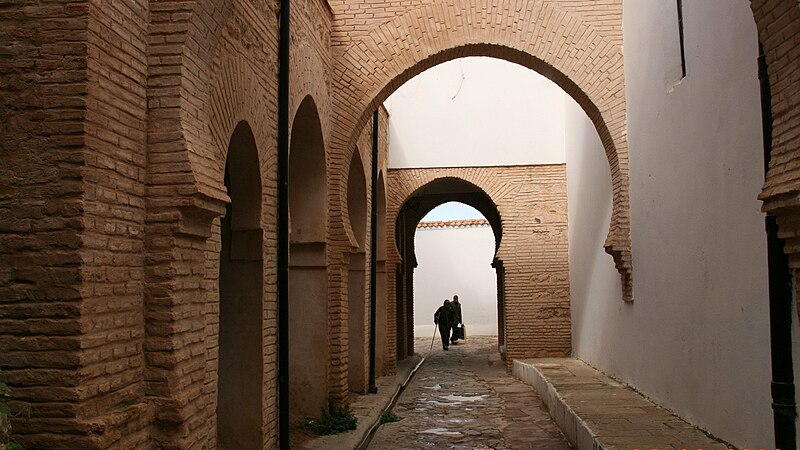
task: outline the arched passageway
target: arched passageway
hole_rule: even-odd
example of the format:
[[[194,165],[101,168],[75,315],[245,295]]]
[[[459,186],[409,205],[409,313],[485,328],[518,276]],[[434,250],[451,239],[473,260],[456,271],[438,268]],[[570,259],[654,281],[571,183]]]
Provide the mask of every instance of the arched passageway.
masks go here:
[[[413,353],[413,299],[415,259],[413,237],[418,222],[429,211],[445,201],[457,201],[474,207],[487,219],[494,232],[496,253],[493,263],[499,283],[498,303],[501,307],[500,329],[507,362],[520,358],[568,356],[572,351],[567,224],[566,169],[564,164],[520,166],[401,169],[389,169],[387,221],[389,250],[387,277],[389,286],[388,295],[389,328],[392,334],[385,352],[385,358],[404,359]]]
[[[387,282],[386,215],[386,191],[384,175],[382,171],[378,176],[376,209],[377,217],[377,223],[376,275],[376,334],[375,371],[378,376],[387,375],[383,349],[387,346],[388,313],[387,308]]]
[[[562,2],[525,2],[521,5],[511,5],[504,1],[480,8],[462,0],[445,0],[421,7],[399,7],[391,20],[375,23],[363,33],[343,39],[344,51],[334,67],[334,84],[347,80],[350,85],[334,85],[334,129],[331,142],[331,150],[352,154],[360,131],[367,122],[375,105],[382,102],[403,83],[429,68],[447,61],[468,56],[488,56],[519,64],[543,75],[559,86],[579,104],[593,123],[602,142],[612,177],[613,208],[604,248],[613,258],[620,275],[624,300],[632,300],[632,268],[629,225],[628,156],[625,123],[625,98],[621,43],[621,4],[611,19],[600,26]],[[542,24],[533,17],[548,17],[553,20],[545,28],[563,28],[571,31],[550,33],[547,39],[541,38]],[[531,16],[530,22],[507,14],[520,9]],[[588,54],[585,50],[589,45],[596,50]],[[346,18],[341,25],[348,25]]]
[[[415,237],[420,220],[437,207],[447,202],[456,201],[473,207],[485,217],[492,229],[494,237],[494,255],[499,247],[502,236],[502,220],[495,204],[486,192],[477,186],[462,179],[448,177],[437,179],[424,185],[407,198],[397,213],[394,239],[401,261],[396,270],[396,287],[395,291],[397,340],[396,357],[400,360],[414,354],[414,271],[417,266],[415,243]],[[505,313],[501,310],[498,315],[503,318]],[[486,262],[487,266],[492,263],[492,257]],[[437,299],[439,304],[444,299]]]
[[[261,205],[262,197],[258,155],[252,131],[246,122],[239,122],[230,140],[225,173],[225,185],[231,200],[221,221],[221,242],[219,284],[219,355],[216,416],[219,448],[255,448],[262,446],[262,394],[263,366],[262,333],[263,297],[263,232],[261,224]]]
[[[368,351],[369,316],[366,285],[367,213],[367,184],[360,152],[355,152],[353,156],[349,170],[347,201],[350,227],[353,239],[348,272],[348,378],[349,390],[361,394],[366,394],[368,381],[367,377],[368,363],[364,358]]]
[[[289,265],[289,383],[290,415],[292,420],[318,415],[326,405],[328,394],[328,312],[326,258],[327,200],[327,185],[324,141],[316,105],[311,97],[306,97],[301,104],[292,123],[290,147],[289,176],[290,246]]]
[[[497,275],[492,264],[495,258],[495,238],[486,218],[472,207],[456,202],[447,202],[434,209],[421,220],[416,228],[414,238],[415,259],[419,265],[414,272],[414,334],[419,337],[430,337],[436,330],[431,318],[446,298],[452,302],[457,295],[462,311],[462,322],[468,325],[469,336],[499,336],[498,324],[503,322],[498,320],[499,304],[497,300]]]

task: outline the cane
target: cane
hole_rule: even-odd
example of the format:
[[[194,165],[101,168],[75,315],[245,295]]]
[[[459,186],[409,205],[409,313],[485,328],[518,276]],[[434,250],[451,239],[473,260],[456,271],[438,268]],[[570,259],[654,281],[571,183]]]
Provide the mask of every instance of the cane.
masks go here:
[[[433,345],[435,340],[436,330],[437,327],[435,325],[432,338],[431,345],[429,351],[432,350]]]

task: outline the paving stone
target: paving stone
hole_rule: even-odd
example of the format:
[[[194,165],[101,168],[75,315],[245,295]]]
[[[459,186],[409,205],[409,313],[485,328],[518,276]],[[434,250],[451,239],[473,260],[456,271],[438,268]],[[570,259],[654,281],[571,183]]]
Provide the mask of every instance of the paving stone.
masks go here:
[[[427,339],[418,339],[417,352],[425,354],[426,360],[395,406],[394,413],[403,418],[400,422],[383,425],[374,436],[369,449],[447,448],[456,449],[570,449],[569,445],[549,416],[544,405],[533,390],[507,373],[503,364],[497,364],[497,337],[475,336],[463,344],[451,346],[447,352],[438,349],[428,352]]]

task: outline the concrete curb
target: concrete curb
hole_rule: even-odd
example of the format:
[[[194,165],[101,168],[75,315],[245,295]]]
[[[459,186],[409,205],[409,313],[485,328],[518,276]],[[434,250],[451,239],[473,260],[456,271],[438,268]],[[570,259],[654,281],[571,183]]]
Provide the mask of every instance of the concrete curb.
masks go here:
[[[564,401],[552,385],[544,377],[540,371],[530,364],[525,364],[515,360],[513,364],[512,372],[515,377],[534,388],[548,409],[553,419],[562,431],[570,444],[578,450],[604,450],[603,446],[598,442],[594,434],[588,426]]]

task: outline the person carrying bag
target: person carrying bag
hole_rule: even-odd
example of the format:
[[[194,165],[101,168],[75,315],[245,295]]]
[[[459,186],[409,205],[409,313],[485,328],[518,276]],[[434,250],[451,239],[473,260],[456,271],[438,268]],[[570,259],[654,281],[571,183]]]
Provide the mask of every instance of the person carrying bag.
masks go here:
[[[461,307],[458,297],[458,295],[453,295],[453,302],[450,303],[450,307],[452,311],[452,316],[453,320],[452,324],[453,332],[450,339],[452,344],[456,344],[457,339],[466,340],[466,331],[462,316]]]

